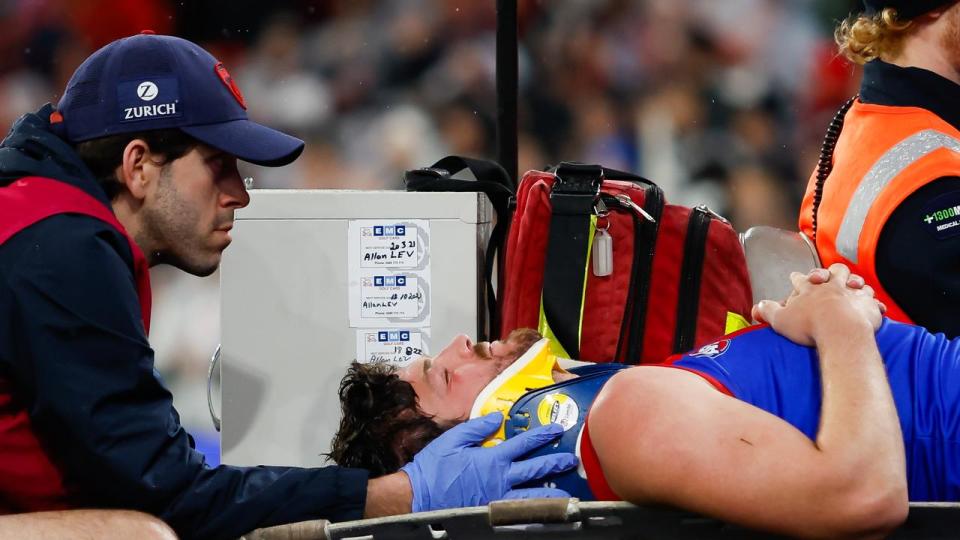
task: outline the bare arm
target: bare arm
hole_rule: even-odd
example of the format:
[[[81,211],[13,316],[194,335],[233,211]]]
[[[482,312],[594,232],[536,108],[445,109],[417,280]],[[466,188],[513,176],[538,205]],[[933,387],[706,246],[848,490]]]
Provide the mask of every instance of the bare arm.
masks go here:
[[[123,510],[68,510],[8,515],[0,517],[0,540],[36,540],[54,538],[69,540],[124,540],[134,538],[145,540],[176,540],[176,536],[170,528],[158,518],[138,512]]]
[[[787,306],[769,309],[774,327],[782,326],[818,347],[822,372],[823,398],[820,429],[814,442],[774,415],[722,394],[692,372],[646,366],[620,373],[605,387],[590,413],[591,438],[612,489],[629,501],[667,503],[752,527],[806,537],[867,537],[883,535],[905,518],[907,507],[904,449],[896,412],[874,337],[874,321],[865,315],[869,304],[844,287],[845,277],[839,276],[826,285],[805,284]]]

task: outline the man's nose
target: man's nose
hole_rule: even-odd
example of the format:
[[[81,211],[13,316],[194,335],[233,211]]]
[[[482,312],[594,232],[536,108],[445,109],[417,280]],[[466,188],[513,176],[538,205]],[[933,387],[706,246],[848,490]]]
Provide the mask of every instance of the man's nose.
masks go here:
[[[237,170],[221,183],[220,205],[226,208],[242,208],[247,206],[251,200],[243,179]]]
[[[470,337],[465,334],[459,334],[454,340],[454,349],[460,359],[468,359],[473,357],[473,343]]]

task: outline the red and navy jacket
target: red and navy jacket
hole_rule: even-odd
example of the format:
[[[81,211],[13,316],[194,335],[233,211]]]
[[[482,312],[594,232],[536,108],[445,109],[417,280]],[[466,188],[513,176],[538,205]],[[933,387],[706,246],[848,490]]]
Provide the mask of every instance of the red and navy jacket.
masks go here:
[[[181,425],[170,394],[156,371],[147,333],[149,322],[149,283],[145,259],[114,218],[107,197],[69,145],[49,131],[50,106],[20,119],[0,146],[0,222],[0,513],[83,507],[127,508],[149,512],[167,521],[182,538],[233,538],[258,527],[311,519],[360,519],[365,504],[367,471],[333,467],[310,469],[287,467],[209,467]]]
[[[0,377],[0,447],[6,450],[0,463],[0,492],[6,494],[11,508],[4,508],[0,500],[0,511],[11,512],[17,506],[29,510],[69,508],[69,498],[57,466],[50,459],[33,430],[27,409],[15,398],[16,386],[11,379]],[[22,231],[50,217],[65,214],[88,216],[114,227],[126,240],[133,258],[133,273],[145,334],[149,332],[151,301],[150,276],[147,261],[138,246],[126,234],[108,206],[78,188],[56,180],[40,177],[24,177],[0,189],[0,246]]]

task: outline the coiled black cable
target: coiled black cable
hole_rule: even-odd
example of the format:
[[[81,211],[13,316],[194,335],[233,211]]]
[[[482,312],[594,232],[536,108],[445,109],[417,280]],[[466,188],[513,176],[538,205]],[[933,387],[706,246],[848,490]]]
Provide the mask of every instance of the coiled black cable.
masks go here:
[[[859,93],[848,100],[839,110],[834,117],[829,126],[822,145],[817,170],[817,180],[813,197],[813,214],[812,218],[813,236],[813,241],[816,242],[819,207],[822,201],[825,183],[833,168],[833,155],[842,130],[846,114],[859,96]]]

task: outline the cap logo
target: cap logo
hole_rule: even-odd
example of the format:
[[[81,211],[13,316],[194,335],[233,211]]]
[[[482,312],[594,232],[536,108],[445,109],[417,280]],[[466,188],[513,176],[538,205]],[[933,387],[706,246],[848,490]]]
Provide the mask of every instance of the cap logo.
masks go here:
[[[119,82],[117,86],[117,99],[119,116],[116,120],[123,122],[139,122],[182,117],[184,112],[184,103],[180,102],[179,82],[176,76],[155,76],[146,81],[142,79]]]
[[[243,109],[247,109],[244,98],[238,87],[232,77],[224,66],[222,62],[218,62],[215,67],[215,71],[220,79],[228,89]]]
[[[144,81],[137,86],[137,94],[140,99],[144,101],[151,101],[157,97],[159,93],[157,85],[150,81]]]

